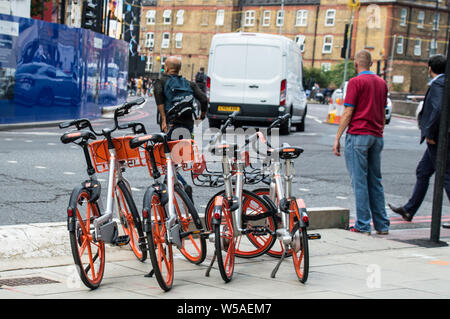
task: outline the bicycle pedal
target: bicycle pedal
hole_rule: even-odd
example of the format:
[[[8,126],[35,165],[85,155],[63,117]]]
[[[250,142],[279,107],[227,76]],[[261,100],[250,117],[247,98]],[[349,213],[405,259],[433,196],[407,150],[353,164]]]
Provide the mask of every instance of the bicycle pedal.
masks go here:
[[[321,239],[321,235],[317,233],[318,234],[308,234],[308,240],[314,240]]]
[[[118,246],[123,246],[128,244],[130,240],[129,236],[128,235],[124,235],[122,236],[118,236],[115,242],[115,245]]]

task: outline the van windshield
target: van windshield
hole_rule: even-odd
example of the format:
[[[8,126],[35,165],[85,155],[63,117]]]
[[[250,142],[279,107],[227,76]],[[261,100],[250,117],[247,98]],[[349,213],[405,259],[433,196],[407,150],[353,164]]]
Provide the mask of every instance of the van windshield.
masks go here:
[[[215,52],[215,59],[214,72],[217,76],[228,79],[266,80],[267,79],[272,79],[281,73],[281,49],[275,46],[259,45],[245,45],[237,44],[235,45],[217,45]]]

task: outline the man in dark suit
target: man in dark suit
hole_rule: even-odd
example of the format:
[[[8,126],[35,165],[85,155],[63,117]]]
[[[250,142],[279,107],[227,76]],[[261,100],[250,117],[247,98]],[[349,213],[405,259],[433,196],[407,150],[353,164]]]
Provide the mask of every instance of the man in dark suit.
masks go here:
[[[388,204],[392,211],[402,216],[405,221],[411,221],[422,203],[426,194],[431,176],[435,173],[435,169],[437,150],[437,141],[439,133],[439,127],[445,83],[446,58],[441,55],[435,55],[429,59],[428,65],[429,73],[432,79],[424,101],[423,107],[419,115],[419,126],[421,133],[420,143],[427,142],[427,148],[423,156],[416,169],[416,183],[411,197],[406,205],[399,207],[395,207],[390,204]],[[445,176],[444,187],[450,201],[450,144],[449,142],[447,154],[447,164]]]

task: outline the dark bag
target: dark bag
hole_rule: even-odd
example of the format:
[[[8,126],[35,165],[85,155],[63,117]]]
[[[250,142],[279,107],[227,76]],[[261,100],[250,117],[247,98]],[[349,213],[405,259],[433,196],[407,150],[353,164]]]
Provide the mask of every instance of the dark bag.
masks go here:
[[[164,86],[165,104],[165,109],[167,121],[170,123],[180,118],[184,118],[190,114],[192,115],[194,111],[194,98],[193,91],[191,87],[189,82],[181,76],[170,75]]]

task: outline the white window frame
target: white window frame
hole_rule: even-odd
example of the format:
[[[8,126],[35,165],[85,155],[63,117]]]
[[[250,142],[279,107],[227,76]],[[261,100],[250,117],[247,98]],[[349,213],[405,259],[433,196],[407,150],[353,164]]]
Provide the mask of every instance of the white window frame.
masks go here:
[[[422,54],[422,49],[421,51],[422,44],[422,40],[419,38],[418,37],[415,41],[414,50],[414,55],[417,56],[421,56]]]
[[[334,9],[330,9],[326,11],[325,22],[325,26],[333,26],[335,25],[336,15],[336,10]],[[332,22],[329,22],[329,20],[332,20]]]
[[[256,15],[256,11],[254,10],[246,10],[244,14],[244,27],[254,26],[255,25]]]
[[[149,25],[155,25],[156,23],[156,10],[148,10],[146,14],[146,24]]]
[[[436,54],[437,54],[438,50],[438,44],[435,39],[432,39],[430,42],[429,56],[431,57],[432,56]]]
[[[405,26],[407,25],[407,21],[408,11],[406,8],[402,8],[401,10],[400,17],[400,26]]]
[[[218,26],[222,26],[224,25],[225,15],[225,10],[221,9],[220,9],[216,11],[216,20],[215,24]]]
[[[305,50],[305,42],[306,36],[304,35],[296,35],[294,39],[295,43],[299,46],[301,52],[303,53]]]
[[[404,52],[404,37],[402,36],[398,36],[397,38],[396,49],[396,53],[399,54],[403,54]]]
[[[439,30],[440,17],[440,13],[433,13],[433,29],[431,30],[435,31]],[[437,17],[437,22],[436,20]]]
[[[284,10],[279,10],[277,11],[276,20],[276,26],[278,26],[279,27],[284,25]]]
[[[176,33],[175,38],[175,47],[178,48],[182,48],[182,43],[183,33]]]
[[[151,72],[153,68],[153,56],[148,56],[147,59],[145,69],[146,72]]]
[[[425,11],[419,11],[417,19],[417,28],[422,29],[424,28],[425,18]]]
[[[331,70],[331,63],[329,62],[323,62],[325,63],[321,63],[321,71],[323,72],[327,72]]]
[[[333,50],[333,46],[334,38],[332,35],[325,35],[324,38],[323,42],[323,46],[322,53],[325,54],[331,54]],[[329,50],[326,50],[326,47],[329,46]],[[331,39],[331,41],[326,41],[329,39]]]
[[[179,25],[183,25],[184,23],[184,10],[181,9],[177,11],[176,18],[176,24]]]
[[[271,16],[271,11],[269,10],[265,10],[264,12],[263,10],[262,26],[270,26]]]
[[[163,34],[162,32],[162,37],[161,48],[169,48],[170,44],[170,33],[168,32],[164,32]]]
[[[207,26],[209,21],[208,11],[206,10],[202,10],[201,23],[202,26]]]
[[[296,26],[304,27],[307,26],[308,14],[308,10],[297,10],[296,15]]]
[[[163,24],[167,25],[170,24],[171,24],[171,18],[172,10],[168,9],[166,9],[165,11],[164,9],[163,16]]]
[[[147,32],[145,35],[145,47],[149,48],[153,48],[154,46],[155,33],[153,32]]]

